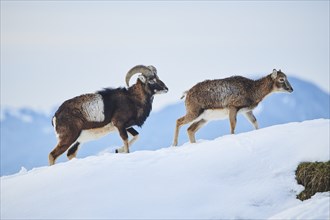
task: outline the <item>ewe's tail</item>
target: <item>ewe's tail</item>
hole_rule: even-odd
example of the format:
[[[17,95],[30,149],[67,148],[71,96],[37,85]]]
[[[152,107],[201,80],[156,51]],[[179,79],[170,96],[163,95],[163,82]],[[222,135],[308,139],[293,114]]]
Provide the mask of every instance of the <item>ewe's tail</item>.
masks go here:
[[[188,92],[189,91],[185,91],[182,95],[183,96],[179,99],[181,99],[185,98]]]

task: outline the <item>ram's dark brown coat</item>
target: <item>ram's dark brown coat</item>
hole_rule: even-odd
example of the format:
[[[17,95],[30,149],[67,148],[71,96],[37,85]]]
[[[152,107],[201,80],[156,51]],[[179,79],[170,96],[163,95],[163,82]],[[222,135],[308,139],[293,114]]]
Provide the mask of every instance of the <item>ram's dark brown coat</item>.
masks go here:
[[[81,95],[66,101],[59,107],[53,118],[53,125],[58,139],[58,143],[54,149],[49,155],[49,164],[53,165],[56,159],[68,149],[67,157],[71,159],[76,156],[79,145],[84,142],[95,139],[105,135],[110,132],[117,130],[122,138],[124,146],[117,151],[129,153],[129,146],[138,138],[138,132],[132,126],[142,126],[149,115],[152,108],[153,96],[158,93],[163,93],[168,91],[166,85],[158,78],[156,68],[152,66],[147,66],[139,65],[134,67],[127,73],[126,80],[127,86],[132,75],[138,73],[142,73],[137,80],[136,84],[128,88],[105,89],[96,93]],[[128,142],[128,136],[127,132],[133,136],[132,140]]]

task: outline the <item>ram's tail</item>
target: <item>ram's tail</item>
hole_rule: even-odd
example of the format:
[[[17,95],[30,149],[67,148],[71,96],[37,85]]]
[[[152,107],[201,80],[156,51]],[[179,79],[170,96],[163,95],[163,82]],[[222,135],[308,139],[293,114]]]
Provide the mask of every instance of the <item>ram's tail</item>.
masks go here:
[[[55,116],[53,116],[53,117],[51,123],[54,128],[56,124],[55,120],[56,120]]]

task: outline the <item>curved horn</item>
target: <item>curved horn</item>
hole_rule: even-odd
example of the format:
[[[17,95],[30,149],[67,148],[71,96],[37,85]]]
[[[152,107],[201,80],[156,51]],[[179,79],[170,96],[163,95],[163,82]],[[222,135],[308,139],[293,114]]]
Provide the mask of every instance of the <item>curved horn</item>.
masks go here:
[[[154,75],[157,75],[157,70],[154,66],[150,65],[148,66],[147,66],[152,72]]]
[[[137,73],[141,73],[146,76],[149,76],[155,74],[153,73],[154,71],[152,70],[156,68],[152,66],[147,66],[149,67],[142,65],[138,65],[130,69],[126,75],[126,82],[127,86],[129,86],[129,82],[132,76]],[[149,68],[152,67],[154,68]]]

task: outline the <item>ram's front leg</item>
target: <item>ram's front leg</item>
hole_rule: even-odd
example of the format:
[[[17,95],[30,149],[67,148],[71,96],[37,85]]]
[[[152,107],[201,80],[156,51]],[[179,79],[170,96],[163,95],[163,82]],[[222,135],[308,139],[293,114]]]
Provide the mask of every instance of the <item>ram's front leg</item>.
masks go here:
[[[130,146],[138,139],[139,133],[132,127],[129,128],[125,130],[133,137],[128,143],[129,147]],[[126,152],[124,150],[124,146],[115,150],[115,153],[122,153]]]
[[[122,152],[127,153],[129,153],[129,149],[128,136],[126,129],[127,128],[121,127],[123,128],[118,128],[119,133],[121,138],[122,138],[124,146],[123,147],[124,151]]]

